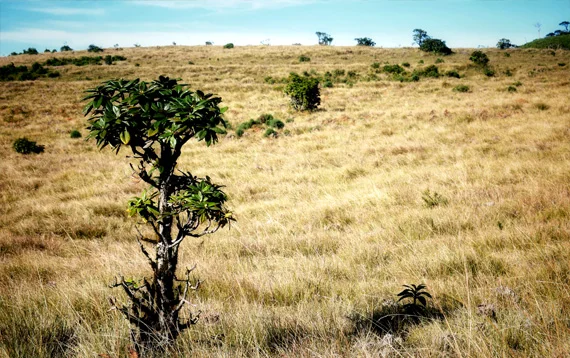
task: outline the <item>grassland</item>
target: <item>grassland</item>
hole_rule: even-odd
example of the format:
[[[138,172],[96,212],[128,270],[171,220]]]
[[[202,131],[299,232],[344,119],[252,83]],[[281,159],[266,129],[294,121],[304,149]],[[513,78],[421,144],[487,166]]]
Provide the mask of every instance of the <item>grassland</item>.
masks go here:
[[[98,151],[93,142],[70,138],[69,132],[77,128],[86,136],[81,100],[84,90],[114,77],[153,79],[161,74],[180,78],[196,89],[218,93],[230,109],[225,117],[233,126],[269,113],[287,123],[277,138],[267,138],[254,127],[238,138],[232,130],[213,148],[197,142],[186,146],[180,167],[224,184],[238,221],[232,228],[198,241],[184,242],[180,267],[197,264],[196,276],[205,281],[189,309],[202,311],[202,320],[181,336],[172,356],[233,356],[365,357],[388,356],[529,357],[570,356],[570,52],[561,50],[486,50],[496,76],[486,77],[480,68],[469,63],[470,49],[456,49],[454,55],[441,58],[411,49],[387,49],[344,47],[239,47],[229,50],[207,46],[126,49],[116,52],[128,59],[113,65],[59,66],[60,77],[0,84],[0,357],[126,357],[130,348],[128,326],[119,313],[110,310],[109,295],[125,301],[122,292],[107,287],[119,273],[131,278],[149,274],[134,238],[136,221],[126,216],[126,201],[145,187],[132,175],[124,152]],[[433,297],[429,307],[439,314],[386,335],[377,329],[378,318],[392,311],[397,292],[408,283],[425,283]],[[322,109],[308,114],[290,110],[281,82],[291,71],[321,74],[337,69],[356,73],[338,78],[331,88],[322,88]],[[418,82],[400,82],[371,68],[371,64],[410,64],[407,72],[437,63],[441,73],[455,69],[463,78],[423,78]],[[29,65],[55,57],[80,57],[86,52],[0,58],[0,64]],[[43,154],[23,156],[12,151],[13,140],[24,136],[46,146]],[[430,206],[421,198],[428,188],[448,201]],[[468,87],[467,93],[452,90],[459,85]],[[311,61],[298,62],[302,54]]]

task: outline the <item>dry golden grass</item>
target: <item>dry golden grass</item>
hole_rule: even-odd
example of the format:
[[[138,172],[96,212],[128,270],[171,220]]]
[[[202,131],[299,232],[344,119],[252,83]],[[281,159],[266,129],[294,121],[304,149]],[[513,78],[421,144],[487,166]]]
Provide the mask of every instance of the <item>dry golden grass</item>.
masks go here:
[[[181,78],[193,88],[218,93],[230,109],[226,117],[233,126],[267,112],[287,123],[279,138],[267,138],[254,129],[237,139],[233,130],[213,148],[194,142],[186,147],[179,167],[225,184],[238,220],[231,230],[218,232],[202,241],[185,241],[180,266],[198,264],[197,276],[205,282],[193,299],[203,318],[180,338],[173,356],[299,356],[303,357],[446,356],[474,357],[509,356],[570,356],[570,102],[570,51],[524,50],[486,50],[497,76],[489,78],[469,63],[470,49],[460,49],[439,64],[440,72],[455,69],[464,77],[460,79],[446,77],[401,83],[381,74],[367,82],[372,63],[411,63],[411,70],[433,64],[437,58],[414,49],[380,49],[345,47],[238,47],[228,51],[217,47],[130,48],[117,52],[129,59],[112,66],[63,66],[60,79],[0,83],[0,357],[98,356],[125,357],[128,353],[128,325],[117,312],[109,312],[108,296],[122,294],[107,287],[117,273],[138,278],[150,272],[134,240],[134,220],[125,216],[126,201],[145,187],[132,174],[123,153],[99,152],[94,143],[68,137],[73,128],[87,135],[81,113],[83,91],[113,77],[153,79],[161,74]],[[445,317],[427,320],[393,336],[378,336],[372,324],[390,305],[403,284],[424,282],[434,297],[431,305]],[[267,84],[265,77],[284,78],[290,72],[315,71],[320,74],[337,69],[357,72],[360,79],[323,89],[321,110],[311,113],[293,113],[282,91],[283,83]],[[47,147],[43,154],[23,156],[12,151],[12,142],[23,135]],[[28,64],[52,57],[88,55],[76,53],[0,58],[0,64]],[[429,208],[421,197],[427,188],[442,195],[449,203]],[[497,319],[479,313],[478,305],[492,305]],[[452,91],[458,84],[470,86],[469,94]],[[312,60],[300,64],[298,57],[304,53]],[[506,90],[519,81],[516,93]]]

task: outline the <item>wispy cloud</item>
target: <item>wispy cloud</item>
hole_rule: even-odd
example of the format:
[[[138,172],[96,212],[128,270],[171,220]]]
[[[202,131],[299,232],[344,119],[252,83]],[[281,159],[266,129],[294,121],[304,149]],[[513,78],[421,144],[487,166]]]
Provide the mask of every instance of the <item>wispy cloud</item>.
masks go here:
[[[101,15],[105,14],[104,9],[98,8],[80,8],[58,7],[43,7],[41,8],[29,8],[26,10],[37,12],[54,15],[60,16],[83,15]]]
[[[146,1],[140,0],[134,2],[141,5],[152,6],[174,9],[195,8],[214,10],[221,10],[230,8],[235,9],[239,8],[252,10],[261,9],[271,9],[295,6],[299,6],[306,5],[317,2],[316,0],[211,0],[207,1],[199,0],[152,0]]]

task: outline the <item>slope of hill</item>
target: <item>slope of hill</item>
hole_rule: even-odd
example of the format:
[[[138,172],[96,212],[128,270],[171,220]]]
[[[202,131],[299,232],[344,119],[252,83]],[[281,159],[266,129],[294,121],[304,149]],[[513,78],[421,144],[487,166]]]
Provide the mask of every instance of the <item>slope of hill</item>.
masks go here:
[[[570,34],[567,35],[555,36],[538,39],[534,40],[519,47],[523,48],[527,48],[550,49],[563,49],[570,50]]]
[[[172,47],[105,50],[105,54],[121,54],[126,60],[99,64],[90,61],[50,61],[60,77],[39,76],[35,81],[0,81],[0,357],[120,357],[129,355],[129,325],[117,311],[110,310],[109,295],[126,302],[123,292],[107,287],[118,274],[132,279],[149,275],[149,267],[135,240],[135,219],[126,216],[126,202],[146,188],[142,181],[132,176],[126,151],[97,150],[94,142],[69,137],[74,129],[87,136],[82,113],[84,90],[115,77],[153,79],[164,74],[222,97],[232,128],[218,144],[188,143],[179,162],[181,169],[224,185],[237,221],[232,227],[200,240],[188,240],[181,246],[179,269],[197,264],[196,275],[205,282],[189,299],[202,314],[200,321],[180,337],[172,357],[369,357],[373,356],[570,357],[570,125],[569,120],[570,51],[532,49],[486,50],[494,75],[468,61],[473,49],[454,49],[455,55],[440,57],[414,50],[349,47]],[[282,88],[291,71],[322,79],[320,110],[306,113],[292,111]],[[401,303],[395,302],[403,284],[425,283],[433,297],[419,319],[401,315]],[[0,67],[11,64],[38,70],[50,58],[81,58],[87,52],[12,56],[0,59]],[[285,124],[276,137],[264,137],[262,128],[255,126],[237,134],[240,124],[268,113]],[[22,136],[46,146],[42,154],[21,155],[12,150],[13,141]]]

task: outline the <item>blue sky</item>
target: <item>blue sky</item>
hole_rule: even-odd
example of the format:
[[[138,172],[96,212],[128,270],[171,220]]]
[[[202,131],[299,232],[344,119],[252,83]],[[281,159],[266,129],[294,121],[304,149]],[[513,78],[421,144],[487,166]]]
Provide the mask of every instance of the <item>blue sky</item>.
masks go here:
[[[371,37],[381,47],[412,46],[412,29],[421,28],[433,37],[445,40],[450,47],[463,47],[494,46],[500,38],[507,38],[516,44],[522,44],[538,37],[538,29],[533,25],[542,23],[541,36],[560,28],[558,24],[563,21],[570,21],[570,0],[343,0],[199,0],[144,0],[136,1],[102,0],[50,1],[0,0],[0,55],[7,55],[33,46],[42,52],[45,48],[58,49],[66,43],[74,49],[86,49],[90,43],[106,48],[118,44],[123,47],[131,47],[136,43],[144,46],[169,45],[175,42],[179,45],[202,45],[208,40],[219,46],[232,41],[235,45],[258,45],[263,41],[275,45],[290,45],[294,43],[312,45],[317,43],[316,31],[329,33],[334,39],[332,44],[338,46],[355,45],[355,37]]]

